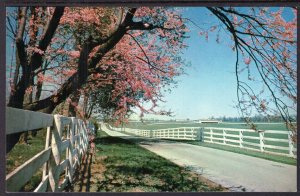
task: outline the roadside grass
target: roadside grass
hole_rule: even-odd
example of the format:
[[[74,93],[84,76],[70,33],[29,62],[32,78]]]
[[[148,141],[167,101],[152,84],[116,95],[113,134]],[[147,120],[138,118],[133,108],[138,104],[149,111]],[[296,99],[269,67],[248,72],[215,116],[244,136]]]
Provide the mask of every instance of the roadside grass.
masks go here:
[[[226,191],[226,189],[216,184],[205,179],[199,175],[191,173],[191,171],[187,168],[183,168],[127,140],[115,137],[110,137],[104,132],[100,132],[95,140],[96,148],[96,154],[93,162],[91,166],[93,172],[91,176],[90,174],[80,175],[84,178],[90,176],[90,179],[83,181],[85,188],[82,188],[83,184],[77,183],[73,189],[75,192],[81,189],[81,191],[100,192],[182,192],[199,192],[222,191]]]
[[[127,127],[137,129],[142,129],[151,130],[168,128],[189,127],[211,127],[243,129],[249,129],[250,127],[244,123],[239,123],[235,124],[229,123],[222,123],[218,124],[214,123],[205,123],[205,124],[190,122],[191,123],[183,122],[167,122],[162,124],[156,123],[131,122],[125,126]],[[176,140],[182,142],[218,149],[247,155],[274,161],[288,164],[293,165],[297,165],[297,160],[293,158],[289,157],[264,153],[252,150],[242,149],[238,147],[225,146],[225,145],[207,143],[195,141],[190,141]],[[257,128],[261,130],[278,130],[287,131],[287,129],[283,123],[271,123],[267,124],[257,124]],[[288,139],[288,135],[283,134],[269,133],[265,133],[265,138]],[[282,147],[287,147],[290,145],[286,142],[270,141],[266,140],[265,143],[267,145],[272,145]],[[244,132],[244,136],[250,136],[259,138],[259,134],[256,132]],[[288,150],[277,149],[267,148],[267,150],[274,152],[284,153],[288,153]],[[245,138],[244,141],[246,142],[250,142],[255,144],[259,144],[259,139],[249,139]],[[227,131],[227,134],[237,135],[238,137],[239,132],[233,131]],[[214,133],[222,134],[224,132],[221,130],[214,130]],[[228,136],[227,139],[237,140],[236,137],[232,137]],[[214,135],[214,137],[222,139],[223,136]],[[259,149],[259,147],[251,146],[253,148]],[[248,144],[243,144],[247,147],[248,147]],[[297,148],[297,144],[295,144],[295,148]],[[234,142],[232,145],[236,145]],[[207,136],[207,134],[204,135]]]
[[[297,159],[296,159],[289,157],[264,153],[259,152],[251,150],[243,149],[236,147],[227,146],[218,144],[214,144],[196,141],[189,141],[177,140],[178,142],[182,142],[200,146],[212,148],[221,150],[228,151],[236,153],[242,154],[255,157],[273,161],[287,164],[292,165],[297,165]]]

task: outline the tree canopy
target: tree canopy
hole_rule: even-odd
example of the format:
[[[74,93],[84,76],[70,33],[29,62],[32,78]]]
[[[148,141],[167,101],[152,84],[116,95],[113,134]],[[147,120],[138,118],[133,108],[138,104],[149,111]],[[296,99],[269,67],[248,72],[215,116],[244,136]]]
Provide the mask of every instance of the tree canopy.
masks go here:
[[[119,123],[124,122],[134,107],[140,108],[141,113],[170,114],[170,112],[156,109],[159,101],[163,100],[162,89],[174,83],[177,76],[184,72],[185,62],[180,55],[183,49],[187,47],[184,42],[188,31],[187,24],[195,22],[183,17],[180,9],[168,7],[141,7],[137,8],[115,7],[19,7],[7,14],[7,35],[13,40],[16,50],[14,55],[15,64],[10,66],[10,94],[7,106],[49,113],[63,103],[76,110],[81,117],[89,117],[92,111],[99,112],[114,119]],[[282,16],[283,8],[275,11],[265,8],[245,8],[247,12],[241,9],[230,7],[207,7],[213,16],[218,18],[220,23],[200,32],[200,35],[208,36],[211,31],[224,30],[232,36],[232,48],[236,53],[236,70],[238,106],[246,121],[250,122],[249,111],[253,108],[262,113],[268,114],[273,113],[280,114],[291,130],[296,131],[290,111],[296,111],[297,95],[296,86],[297,82],[296,71],[296,14],[294,20],[286,22]],[[248,80],[252,80],[250,71],[255,70],[259,73],[260,80],[271,94],[270,100],[265,99],[262,94],[249,86],[247,81],[240,79],[245,69],[249,75]],[[19,138],[18,134],[8,135],[8,152]],[[292,100],[292,105],[286,105],[285,98]],[[268,107],[268,102],[275,102],[275,107]],[[149,108],[144,107],[144,102],[152,103]],[[295,12],[297,8],[289,8]]]

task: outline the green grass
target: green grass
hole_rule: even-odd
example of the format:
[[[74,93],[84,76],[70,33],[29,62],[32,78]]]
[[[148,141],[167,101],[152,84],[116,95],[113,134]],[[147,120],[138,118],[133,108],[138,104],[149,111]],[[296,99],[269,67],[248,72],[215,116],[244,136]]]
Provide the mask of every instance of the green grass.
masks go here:
[[[218,124],[214,123],[203,123],[205,124],[189,122],[191,123],[183,122],[166,122],[162,124],[152,123],[132,122],[128,124],[127,123],[126,127],[137,129],[142,129],[151,130],[168,128],[187,127],[216,127],[221,128],[250,129],[250,127],[244,123],[236,124],[230,124],[222,123]],[[238,153],[247,155],[266,159],[287,164],[296,165],[296,159],[284,156],[276,155],[243,149],[241,149],[237,146],[238,147],[232,147],[223,145],[206,143],[195,141],[189,141],[188,143],[219,149]],[[261,130],[278,130],[287,131],[287,129],[283,123],[272,123],[268,124],[257,124],[257,128]],[[284,139],[288,139],[287,134],[265,133],[265,137],[272,138]],[[288,147],[288,142],[283,142],[265,141],[265,145],[273,145],[277,146]],[[259,134],[256,132],[250,133],[252,132],[244,132],[243,135],[246,136],[252,136],[259,137]],[[245,138],[244,137],[243,141],[248,142],[259,144],[259,140],[256,140]],[[288,150],[266,149],[273,152],[288,153]],[[227,134],[238,135],[240,132],[232,131],[227,131]],[[214,130],[214,133],[223,133],[223,130]],[[238,138],[228,136],[227,139],[237,140]],[[245,146],[251,147],[258,149],[260,147],[248,146],[246,143]],[[224,136],[214,136],[214,137],[222,139]]]
[[[29,137],[28,144],[22,143],[17,143],[14,147],[10,152],[6,154],[6,174],[8,174],[24,163],[35,155],[43,150],[45,146],[45,140],[46,130],[44,129],[37,133],[36,137],[32,137],[29,133]],[[42,177],[42,168],[36,172],[28,183],[23,187],[22,187],[20,191],[33,191],[38,185],[41,181]]]
[[[221,124],[211,123],[207,123],[179,122],[166,122],[162,124],[154,123],[153,123],[132,122],[131,122],[123,126],[130,128],[137,129],[146,129],[150,130],[157,129],[174,128],[181,127],[214,127],[231,128],[250,129],[250,126],[245,124],[246,123],[233,124],[219,123]],[[277,123],[271,123],[269,124],[257,124],[257,129],[264,130],[287,130],[287,129],[284,123],[279,124]]]
[[[258,132],[243,132],[243,136],[250,136],[255,137],[258,139],[254,139],[244,138],[243,141],[248,142],[254,143],[255,144],[259,144],[260,142],[259,137],[260,137]],[[286,134],[269,133],[265,133],[264,136],[265,138],[288,139],[288,135]],[[266,145],[270,145],[284,147],[289,147],[289,143],[288,142],[274,141],[269,141],[265,140],[264,142]],[[275,152],[288,154],[290,152],[287,150],[271,149],[265,148],[268,150],[272,152]],[[228,134],[239,136],[239,132],[235,131],[226,131],[227,135]],[[238,141],[239,139],[239,138],[227,136],[227,139],[230,139]],[[223,130],[213,130],[214,133],[219,133],[223,134]],[[222,139],[224,137],[216,135],[213,137]],[[258,149],[260,148],[256,146],[249,146],[250,147]],[[205,134],[205,136],[210,136],[209,134]],[[246,144],[243,145],[247,147],[248,145]],[[233,143],[231,143],[235,145],[237,144]]]
[[[179,141],[195,145],[217,149],[242,154],[246,155],[260,158],[273,161],[287,164],[292,165],[297,165],[297,159],[294,159],[294,158],[277,155],[267,154],[269,153],[263,153],[256,151],[251,150],[243,149],[237,147],[233,147],[217,144],[206,143],[197,141]]]
[[[214,186],[206,182],[201,181],[199,176],[190,172],[189,170],[178,166],[167,160],[151,152],[146,150],[131,142],[120,138],[107,136],[104,132],[101,132],[95,141],[97,150],[95,160],[98,161],[97,166],[100,171],[95,173],[92,179],[87,179],[90,183],[88,189],[86,190],[98,192],[159,192],[163,191],[182,192],[215,191],[221,191],[224,189],[219,186]],[[96,167],[92,165],[91,168]]]
[[[31,158],[36,154],[43,150],[45,146],[45,139],[44,134],[45,136],[45,130],[42,130],[38,132],[36,137],[32,137],[29,133],[29,137],[28,144],[22,143],[17,143],[14,147],[6,156],[6,174],[10,173],[12,171],[19,166],[24,163]]]
[[[202,128],[209,127],[223,128],[244,129],[249,129],[252,128],[248,125],[244,123],[233,124],[223,123],[218,124],[216,123],[195,123],[189,122],[191,123],[183,122],[166,122],[162,124],[135,122],[131,122],[123,126],[126,127],[136,129],[154,130],[157,129],[175,128],[182,127],[204,127]],[[274,130],[287,131],[287,129],[284,123],[271,123],[267,124],[257,124],[257,129],[260,130]],[[278,138],[287,139],[287,135],[269,133],[265,133],[266,138],[267,137],[271,137]],[[253,136],[258,136],[258,134],[256,133],[252,133],[244,132],[244,135]],[[237,134],[237,132],[233,131],[229,131],[226,133],[233,134]],[[214,130],[214,132],[219,133],[223,132],[222,131],[222,130]]]

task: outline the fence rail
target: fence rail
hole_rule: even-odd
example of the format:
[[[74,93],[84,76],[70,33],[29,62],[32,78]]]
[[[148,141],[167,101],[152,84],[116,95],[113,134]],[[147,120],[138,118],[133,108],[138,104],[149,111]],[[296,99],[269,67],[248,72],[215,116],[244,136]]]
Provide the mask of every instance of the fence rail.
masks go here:
[[[287,156],[291,157],[296,158],[297,150],[292,141],[292,133],[288,131],[272,130],[265,130],[257,131],[250,129],[243,129],[211,127],[185,127],[173,128],[150,130],[144,130],[125,128],[121,128],[109,127],[113,130],[118,131],[123,131],[132,134],[145,137],[149,137],[165,139],[188,140],[195,140],[202,141],[208,143],[212,143],[224,145],[263,152],[279,155]]]
[[[27,183],[38,170],[42,168],[43,172],[42,179],[39,185],[35,188],[34,192],[58,192],[63,190],[69,182],[72,183],[74,172],[80,165],[82,157],[84,156],[88,149],[88,131],[85,123],[81,120],[74,117],[66,117],[59,115],[51,115],[42,113],[23,110],[8,107],[6,110],[6,135],[14,133],[23,132],[38,129],[47,128],[45,147],[46,148],[10,173],[6,177],[6,189],[10,192],[17,192]]]

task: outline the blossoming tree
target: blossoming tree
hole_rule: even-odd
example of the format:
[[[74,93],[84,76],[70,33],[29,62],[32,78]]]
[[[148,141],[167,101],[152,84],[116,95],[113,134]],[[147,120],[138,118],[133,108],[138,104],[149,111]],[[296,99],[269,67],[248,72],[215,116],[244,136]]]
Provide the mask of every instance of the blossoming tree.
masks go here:
[[[59,7],[54,8],[29,8],[25,7],[18,10],[18,23],[16,31],[11,27],[12,32],[17,35],[16,40],[17,53],[16,57],[21,68],[16,68],[15,75],[21,70],[20,76],[14,76],[21,79],[13,82],[8,106],[50,113],[61,103],[67,100],[73,105],[77,104],[81,95],[85,95],[89,92],[109,85],[113,87],[110,100],[117,104],[113,115],[117,118],[118,122],[122,121],[129,110],[130,105],[139,107],[142,112],[155,112],[154,108],[161,97],[161,87],[172,82],[174,76],[180,74],[182,61],[179,56],[180,50],[185,47],[183,41],[187,28],[174,9],[154,8],[66,8]],[[47,98],[41,98],[39,85],[49,83],[56,88]],[[18,139],[17,135],[8,135],[8,151]],[[35,101],[27,101],[26,96],[32,92],[36,92]],[[140,101],[151,101],[153,106],[147,109],[143,107]],[[27,37],[34,41],[25,42]]]
[[[162,89],[175,81],[174,77],[181,74],[185,62],[180,57],[181,50],[186,47],[184,43],[188,29],[186,25],[190,20],[183,18],[179,9],[172,8],[150,7],[129,8],[83,7],[79,8],[73,7],[19,7],[16,13],[7,14],[7,28],[16,46],[14,74],[11,74],[11,91],[7,106],[50,113],[64,102],[79,113],[84,112],[81,117],[86,117],[95,106],[105,109],[118,122],[126,121],[126,117],[133,107],[139,108],[142,113],[152,113],[169,114],[165,111],[156,111],[158,101],[162,99]],[[249,13],[245,13],[233,8],[213,8],[206,8],[221,21],[219,25],[210,27],[210,31],[223,28],[231,34],[233,43],[232,47],[236,52],[236,62],[237,92],[240,109],[247,119],[247,109],[253,106],[260,112],[270,111],[266,101],[248,86],[246,81],[241,81],[239,75],[243,67],[248,70],[257,69],[262,81],[268,88],[272,95],[272,100],[282,117],[286,121],[289,128],[296,130],[290,117],[288,107],[278,95],[278,91],[293,101],[294,105],[289,107],[295,110],[296,99],[296,58],[294,53],[296,20],[288,22],[281,17],[282,11],[274,12],[263,8],[259,9],[249,9]],[[9,151],[19,139],[20,134],[7,135],[7,151]],[[151,106],[147,109],[142,102],[150,102]],[[208,36],[208,32],[203,32],[204,36]],[[91,109],[86,106],[90,103]],[[82,96],[84,101],[80,101]]]

